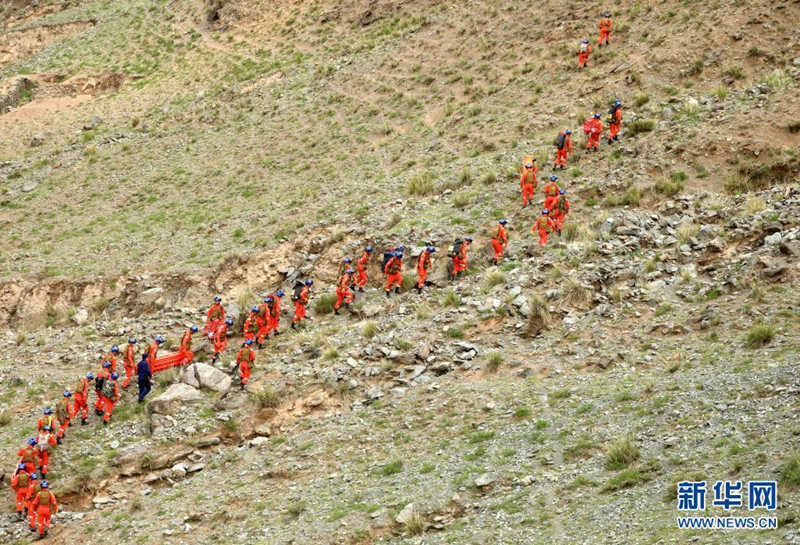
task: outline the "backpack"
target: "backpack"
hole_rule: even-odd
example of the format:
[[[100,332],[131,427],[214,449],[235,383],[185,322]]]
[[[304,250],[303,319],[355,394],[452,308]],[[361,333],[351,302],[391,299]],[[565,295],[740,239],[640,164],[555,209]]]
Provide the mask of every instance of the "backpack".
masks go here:
[[[558,134],[556,141],[556,146],[558,150],[564,149],[565,144],[566,140],[566,136],[563,132]]]
[[[298,301],[300,297],[300,293],[301,293],[304,286],[304,282],[296,281],[293,287],[293,292],[291,300],[294,301]]]
[[[579,52],[584,53],[586,53],[588,50],[588,44],[584,43],[581,43],[579,50]]]
[[[394,250],[392,249],[388,249],[384,252],[381,265],[381,271],[385,270],[386,265],[393,256],[392,253],[393,255]]]
[[[104,382],[101,390],[101,394],[106,398],[113,399],[114,395],[114,381],[108,380]]]

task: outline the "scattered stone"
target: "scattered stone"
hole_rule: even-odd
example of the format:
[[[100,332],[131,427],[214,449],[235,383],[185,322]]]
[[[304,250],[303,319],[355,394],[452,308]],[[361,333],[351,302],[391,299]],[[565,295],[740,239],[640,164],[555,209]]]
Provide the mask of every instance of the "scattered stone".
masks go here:
[[[395,518],[395,521],[399,524],[406,524],[412,520],[416,514],[415,509],[414,503],[409,503],[401,510]]]
[[[79,326],[85,325],[88,321],[89,317],[89,313],[87,309],[82,307],[79,307],[72,316],[71,318],[74,323]]]
[[[158,397],[149,402],[149,408],[153,413],[162,414],[168,414],[174,411],[184,404],[191,403],[195,403],[204,400],[204,397],[200,391],[188,385],[182,383],[178,383],[172,385]]]
[[[486,487],[492,484],[496,481],[496,477],[490,473],[483,473],[475,479],[474,483],[476,487],[481,488]]]

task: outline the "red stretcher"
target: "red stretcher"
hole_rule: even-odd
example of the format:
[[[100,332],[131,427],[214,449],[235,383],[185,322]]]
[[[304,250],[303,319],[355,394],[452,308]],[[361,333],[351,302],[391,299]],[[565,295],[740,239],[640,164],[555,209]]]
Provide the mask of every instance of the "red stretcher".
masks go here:
[[[193,359],[194,354],[190,351],[181,351],[174,354],[172,354],[156,359],[150,366],[151,373],[156,373],[171,368],[189,364]]]

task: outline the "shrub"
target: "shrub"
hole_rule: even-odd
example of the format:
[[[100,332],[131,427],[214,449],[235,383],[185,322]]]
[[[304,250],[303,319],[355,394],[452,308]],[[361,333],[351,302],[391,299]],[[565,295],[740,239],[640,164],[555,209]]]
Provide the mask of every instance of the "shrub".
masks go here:
[[[754,197],[747,200],[744,205],[744,208],[748,215],[752,215],[757,213],[763,210],[767,206],[763,198],[758,197]]]
[[[420,535],[424,533],[426,523],[424,518],[418,513],[414,513],[405,524],[405,530],[411,535]]]
[[[502,271],[496,269],[492,269],[487,272],[484,279],[484,285],[486,290],[489,290],[499,285],[506,283],[507,279],[505,275]]]
[[[529,301],[530,310],[531,312],[528,319],[527,330],[527,334],[530,336],[535,336],[545,329],[550,328],[552,321],[551,316],[544,300],[542,297],[537,295],[532,297]]]
[[[588,302],[590,298],[589,291],[579,283],[573,279],[569,279],[566,284],[564,291],[565,298],[568,303],[572,305],[579,306]]]
[[[577,240],[579,233],[579,229],[577,223],[567,223],[563,230],[563,235],[568,243]]]
[[[605,492],[612,492],[632,487],[650,480],[650,477],[643,473],[637,470],[627,470],[620,473],[608,481],[608,483],[601,489]]]
[[[384,465],[380,467],[379,473],[384,476],[390,476],[398,473],[402,471],[403,464],[402,460],[395,460]]]
[[[274,408],[280,406],[281,396],[280,391],[269,385],[267,385],[261,389],[251,393],[251,398],[254,403],[261,408]]]
[[[487,361],[487,370],[493,373],[497,372],[497,371],[503,362],[503,357],[502,353],[498,352],[493,352],[488,356]]]
[[[774,328],[768,324],[758,324],[750,328],[746,334],[744,343],[747,348],[758,348],[771,342],[775,334]]]
[[[337,298],[335,294],[326,294],[315,298],[314,305],[314,309],[316,313],[321,314],[328,314],[333,312],[333,308]]]
[[[376,322],[372,321],[368,321],[361,326],[361,332],[362,336],[366,338],[370,338],[374,337],[377,332],[377,326]]]
[[[641,92],[635,97],[634,102],[635,107],[640,107],[649,102],[649,96],[647,93]]]
[[[452,289],[448,289],[445,294],[441,302],[442,306],[447,307],[457,307],[461,305],[462,301],[460,295]]]
[[[638,119],[628,124],[625,132],[631,136],[635,136],[639,134],[653,131],[655,127],[656,123],[654,120],[648,119]]]
[[[684,189],[684,185],[683,180],[675,180],[670,177],[670,179],[664,178],[660,179],[654,184],[653,189],[658,193],[670,197],[675,195]]]
[[[683,243],[687,242],[690,238],[696,235],[699,229],[699,225],[689,222],[687,222],[680,225],[677,230],[677,235],[680,242]]]
[[[728,95],[728,88],[725,86],[720,86],[715,89],[712,93],[714,97],[721,101],[726,99]]]
[[[782,463],[779,469],[781,483],[787,487],[794,488],[800,487],[800,456],[796,452]]]
[[[606,198],[603,204],[608,207],[627,206],[638,206],[640,203],[644,193],[642,189],[632,186],[623,194],[612,195]]]
[[[472,198],[472,194],[470,192],[463,191],[453,194],[452,201],[454,206],[458,208],[463,208],[467,206],[471,202]]]
[[[4,427],[10,424],[12,419],[10,414],[6,411],[0,411],[0,427]]]
[[[734,66],[730,66],[724,69],[722,73],[727,76],[728,76],[734,79],[744,79],[744,71],[742,66],[736,65]]]
[[[482,181],[484,185],[491,185],[495,184],[498,180],[497,175],[493,172],[489,172],[484,176]]]
[[[293,517],[297,518],[302,512],[306,510],[307,505],[306,502],[301,500],[302,501],[293,502],[287,506],[287,512]]]
[[[610,445],[606,453],[606,459],[605,468],[611,470],[617,470],[625,468],[635,461],[639,459],[640,455],[638,448],[631,443],[630,439],[626,439],[617,441]]]
[[[460,339],[464,339],[464,333],[463,328],[459,327],[450,327],[446,332],[447,336],[451,338]]]
[[[433,175],[428,172],[416,175],[409,180],[407,187],[407,191],[409,195],[425,196],[434,192]]]

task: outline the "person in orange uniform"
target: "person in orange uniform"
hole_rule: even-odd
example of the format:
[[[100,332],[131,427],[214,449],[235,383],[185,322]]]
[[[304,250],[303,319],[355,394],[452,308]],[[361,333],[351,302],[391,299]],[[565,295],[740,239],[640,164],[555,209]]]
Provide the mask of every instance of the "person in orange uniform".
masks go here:
[[[256,337],[256,344],[258,345],[259,349],[263,347],[263,343],[268,333],[268,327],[269,317],[273,304],[273,298],[268,294],[258,308],[257,320],[258,330]]]
[[[531,229],[531,235],[538,231],[539,239],[539,244],[543,246],[547,243],[548,234],[552,232],[555,228],[555,225],[553,221],[549,216],[549,210],[544,209],[541,216],[533,225]]]
[[[147,357],[148,363],[152,366],[157,359],[158,351],[160,347],[165,341],[162,336],[158,335],[154,339],[149,346],[148,351]]]
[[[26,465],[23,463],[19,463],[11,480],[10,485],[15,494],[16,500],[16,506],[18,518],[22,519],[24,516],[24,510],[26,507],[26,498],[30,481],[30,475],[26,469]]]
[[[66,429],[71,423],[71,418],[72,410],[70,404],[72,394],[68,391],[64,391],[56,407],[56,414],[59,424],[57,431],[57,440],[60,444],[65,435]]]
[[[245,390],[250,378],[251,371],[251,367],[254,363],[256,359],[256,355],[251,346],[253,342],[252,340],[246,340],[236,356],[236,363],[239,369],[241,382],[241,389]]]
[[[432,245],[428,245],[420,254],[418,258],[417,269],[418,277],[416,289],[420,294],[427,281],[428,273],[432,266],[432,255],[437,250]]]
[[[46,481],[42,481],[40,490],[32,500],[31,506],[37,515],[38,521],[38,532],[41,537],[46,536],[51,525],[50,520],[51,516],[57,512],[58,508],[55,496],[49,489],[49,483]]]
[[[25,469],[29,474],[35,472],[36,468],[36,438],[31,438],[27,441],[27,445],[18,451],[19,461],[18,464],[25,464]]]
[[[217,361],[221,353],[225,351],[227,347],[228,341],[227,335],[229,327],[233,326],[233,320],[227,318],[223,323],[219,325],[214,335],[213,343],[214,353],[212,360],[212,364]]]
[[[125,388],[129,387],[131,377],[135,374],[136,364],[134,348],[137,341],[135,338],[130,338],[128,342],[123,362],[124,362],[125,375],[126,375],[122,383],[122,387]]]
[[[359,292],[363,292],[367,282],[367,267],[372,255],[373,249],[369,244],[365,249],[361,257],[356,262],[358,274],[356,285]]]
[[[453,273],[454,277],[459,277],[467,268],[467,259],[469,247],[473,239],[470,237],[465,237],[459,249],[453,258]]]
[[[350,288],[353,283],[353,279],[355,271],[351,268],[348,267],[340,278],[336,290],[337,299],[334,305],[334,312],[337,316],[339,313],[339,308],[343,305],[348,306],[352,303],[354,295]]]
[[[257,318],[259,310],[257,306],[253,306],[244,323],[243,328],[243,334],[244,340],[255,340],[258,330]]]
[[[270,296],[273,298],[273,305],[268,315],[267,334],[273,333],[276,337],[279,333],[279,326],[281,310],[281,304],[282,298],[285,294],[282,289],[279,289]]]
[[[524,207],[531,203],[535,193],[535,190],[538,184],[537,169],[534,157],[531,162],[524,165],[522,171],[520,179],[520,185],[522,192],[522,201]]]
[[[118,346],[114,345],[110,348],[109,352],[104,355],[101,361],[106,361],[110,362],[111,366],[110,368],[110,372],[116,372],[117,357],[120,352]]]
[[[602,47],[604,40],[606,45],[610,45],[609,43],[609,39],[612,32],[612,22],[611,13],[606,12],[601,20],[599,24],[600,37],[598,43],[598,47]]]
[[[385,289],[386,297],[389,297],[391,291],[394,286],[395,293],[399,294],[403,279],[402,273],[403,259],[403,253],[399,251],[395,251],[392,257],[386,264],[383,272],[387,275],[386,280]]]
[[[618,137],[621,126],[622,117],[621,110],[621,103],[620,99],[616,99],[609,111],[609,134],[608,143],[610,144],[618,140]]]
[[[192,334],[199,332],[199,327],[192,325],[186,330],[181,339],[180,352],[184,354],[187,359],[189,360],[193,359],[193,352],[191,351],[192,343]]]
[[[561,188],[559,191],[559,196],[552,210],[552,218],[556,227],[557,231],[560,237],[563,226],[563,224],[566,214],[569,212],[570,204],[567,198],[565,189]]]
[[[600,121],[601,115],[596,113],[584,123],[584,133],[588,136],[587,145],[587,150],[597,151],[599,141],[602,135],[603,127],[601,120]]]
[[[53,411],[50,407],[46,407],[43,411],[43,416],[38,420],[37,425],[37,431],[41,432],[45,426],[49,426],[56,429],[58,421],[56,417],[53,413]]]
[[[295,314],[292,321],[291,329],[296,329],[297,323],[306,318],[306,306],[310,302],[311,287],[314,281],[310,279],[306,279],[302,288],[295,301]]]
[[[553,169],[555,170],[560,166],[562,170],[566,168],[566,164],[569,154],[573,152],[573,146],[571,138],[571,129],[566,129],[559,132],[556,141],[556,154]]]
[[[557,200],[559,192],[559,188],[556,182],[558,181],[558,177],[553,174],[550,178],[550,182],[545,186],[544,191],[545,199],[544,204],[544,208],[550,210]]]
[[[46,425],[39,433],[37,437],[36,452],[38,458],[39,470],[43,478],[45,478],[48,471],[50,450],[58,444],[54,433],[54,429],[49,425]]]
[[[491,244],[494,251],[492,262],[494,265],[498,265],[503,256],[504,252],[508,245],[508,235],[505,227],[508,222],[505,218],[501,218],[492,237]]]
[[[215,296],[214,301],[207,312],[206,322],[204,327],[203,334],[211,339],[219,325],[223,323],[225,319],[225,310],[221,302],[222,298],[219,296]]]
[[[591,52],[591,47],[589,44],[589,40],[583,39],[579,47],[578,58],[579,69],[583,68],[588,66],[588,62],[589,56]]]
[[[94,375],[89,372],[86,376],[81,378],[76,385],[74,392],[73,401],[72,416],[73,418],[80,413],[81,415],[81,425],[87,425],[88,408],[89,382],[94,380]]]
[[[29,476],[29,485],[27,490],[25,503],[28,514],[28,520],[31,531],[36,531],[36,512],[33,506],[33,501],[41,489],[41,484],[39,480],[39,474],[34,472]]]
[[[95,377],[95,390],[97,398],[95,404],[95,412],[98,416],[103,414],[104,407],[101,398],[101,392],[104,382],[110,378],[110,362],[105,361],[100,370]]]
[[[100,393],[104,409],[103,418],[103,424],[107,425],[112,415],[115,404],[119,401],[119,390],[117,382],[119,375],[116,373],[111,373],[110,377],[104,383]]]

